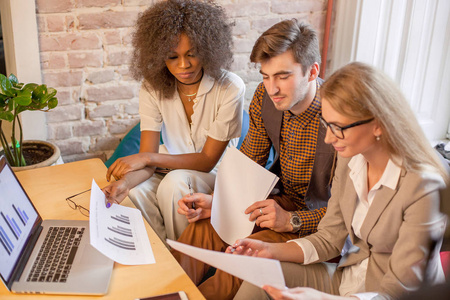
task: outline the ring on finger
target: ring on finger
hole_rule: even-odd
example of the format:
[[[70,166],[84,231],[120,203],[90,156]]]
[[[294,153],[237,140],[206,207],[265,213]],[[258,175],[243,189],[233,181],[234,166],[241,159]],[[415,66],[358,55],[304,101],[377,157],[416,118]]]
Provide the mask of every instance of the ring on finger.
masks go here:
[[[262,208],[259,208],[260,215],[263,215]]]

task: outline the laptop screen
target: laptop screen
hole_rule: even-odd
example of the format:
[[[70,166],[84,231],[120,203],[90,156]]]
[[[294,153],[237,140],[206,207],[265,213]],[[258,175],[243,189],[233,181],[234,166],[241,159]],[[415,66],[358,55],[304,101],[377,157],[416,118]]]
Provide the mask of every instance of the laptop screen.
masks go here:
[[[0,275],[5,282],[8,281],[32,231],[34,225],[39,216],[36,210],[21,186],[10,167],[6,163],[5,157],[1,157],[0,160],[0,248]]]

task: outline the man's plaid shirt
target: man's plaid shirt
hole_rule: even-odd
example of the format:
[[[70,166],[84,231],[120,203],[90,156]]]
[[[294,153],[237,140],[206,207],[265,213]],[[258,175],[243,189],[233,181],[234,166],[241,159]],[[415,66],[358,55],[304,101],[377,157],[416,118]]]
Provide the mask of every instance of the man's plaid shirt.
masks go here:
[[[307,209],[304,199],[311,176],[314,162],[318,132],[320,123],[319,118],[319,114],[321,110],[321,104],[318,90],[320,86],[317,82],[317,91],[313,101],[307,110],[296,116],[289,111],[283,112],[283,119],[281,129],[279,158],[281,170],[280,174],[277,174],[280,178],[283,196],[287,196],[294,202],[298,209],[298,213],[303,222],[299,235],[301,237],[316,232],[318,223],[326,213],[326,207],[311,211]],[[265,92],[264,84],[260,83],[254,94],[249,110],[250,123],[248,132],[241,146],[240,151],[259,164],[265,166],[267,162],[272,144],[264,126],[261,115],[263,96]]]

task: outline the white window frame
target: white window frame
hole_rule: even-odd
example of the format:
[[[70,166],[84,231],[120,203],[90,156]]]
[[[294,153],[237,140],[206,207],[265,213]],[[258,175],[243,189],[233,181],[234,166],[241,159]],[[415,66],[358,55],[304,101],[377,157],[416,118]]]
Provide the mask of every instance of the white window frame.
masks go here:
[[[449,22],[450,8],[450,0],[338,0],[336,4],[336,19],[330,70],[335,70],[351,61],[362,61],[373,65],[383,70],[397,82],[405,95],[417,117],[426,135],[431,142],[449,137],[450,127],[450,26]]]

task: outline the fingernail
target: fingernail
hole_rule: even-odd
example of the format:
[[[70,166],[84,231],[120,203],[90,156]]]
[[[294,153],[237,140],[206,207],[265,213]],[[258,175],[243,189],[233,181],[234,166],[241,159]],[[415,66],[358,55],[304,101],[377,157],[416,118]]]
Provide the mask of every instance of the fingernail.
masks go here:
[[[107,208],[110,208],[111,204],[108,202],[106,205]]]

